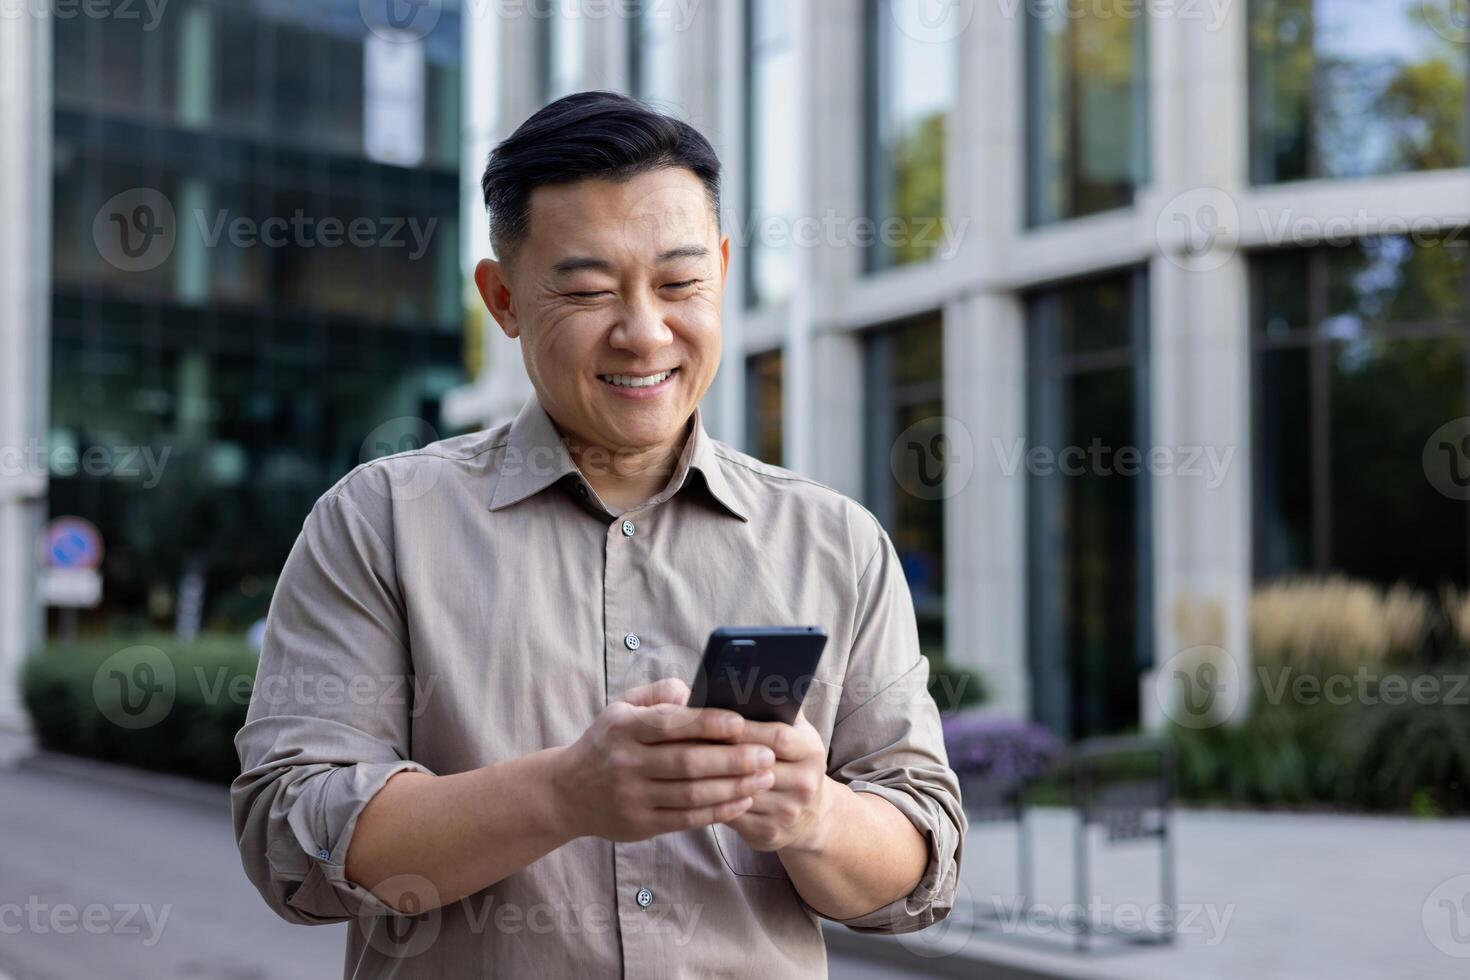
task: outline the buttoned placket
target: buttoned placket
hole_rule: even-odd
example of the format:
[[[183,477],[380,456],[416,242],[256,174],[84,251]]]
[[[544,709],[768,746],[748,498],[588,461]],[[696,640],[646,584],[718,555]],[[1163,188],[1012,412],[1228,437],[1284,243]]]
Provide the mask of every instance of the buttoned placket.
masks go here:
[[[635,593],[642,576],[635,573],[646,546],[653,520],[650,514],[659,504],[651,504],[610,521],[605,538],[604,589],[606,690],[609,702],[623,695],[632,678],[648,679],[634,666],[659,640],[657,624],[640,618],[651,615],[644,597]],[[655,880],[659,838],[646,841],[613,843],[615,901],[625,977],[660,975],[664,964],[655,935],[649,933],[662,894],[667,893],[674,883]]]

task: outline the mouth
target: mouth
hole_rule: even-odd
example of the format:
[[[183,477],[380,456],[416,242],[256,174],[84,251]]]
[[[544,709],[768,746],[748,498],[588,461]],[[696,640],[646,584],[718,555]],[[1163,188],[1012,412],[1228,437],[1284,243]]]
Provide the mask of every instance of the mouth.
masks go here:
[[[648,374],[598,374],[598,379],[620,396],[638,398],[649,397],[667,388],[678,372],[678,367],[669,370]]]

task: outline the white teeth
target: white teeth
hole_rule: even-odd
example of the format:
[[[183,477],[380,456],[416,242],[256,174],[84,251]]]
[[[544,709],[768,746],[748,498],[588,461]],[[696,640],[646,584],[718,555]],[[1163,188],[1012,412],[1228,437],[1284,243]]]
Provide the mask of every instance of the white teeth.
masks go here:
[[[618,374],[599,376],[604,380],[616,386],[633,387],[644,387],[658,384],[665,380],[671,375],[673,371],[665,371],[654,375],[640,376]]]

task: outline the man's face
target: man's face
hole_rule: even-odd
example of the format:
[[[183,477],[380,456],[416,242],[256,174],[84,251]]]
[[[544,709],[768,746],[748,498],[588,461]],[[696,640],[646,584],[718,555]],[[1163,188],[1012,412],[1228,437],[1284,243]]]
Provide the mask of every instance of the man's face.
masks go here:
[[[543,405],[569,438],[616,451],[634,451],[670,445],[681,439],[688,419],[713,380],[721,354],[721,303],[729,254],[701,180],[685,168],[665,168],[618,183],[599,179],[537,188],[530,199],[530,229],[509,266],[486,260],[475,275],[487,305],[509,337],[520,337],[526,369]]]

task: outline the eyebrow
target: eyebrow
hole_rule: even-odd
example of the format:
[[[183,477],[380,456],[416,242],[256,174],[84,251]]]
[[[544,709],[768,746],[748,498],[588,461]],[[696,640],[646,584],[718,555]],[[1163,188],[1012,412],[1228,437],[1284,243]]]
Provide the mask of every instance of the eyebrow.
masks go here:
[[[582,271],[594,271],[612,273],[614,269],[611,262],[591,256],[571,256],[555,262],[551,270],[553,275],[560,277]],[[691,243],[661,253],[655,261],[661,263],[682,259],[709,257],[709,249],[703,245]]]

